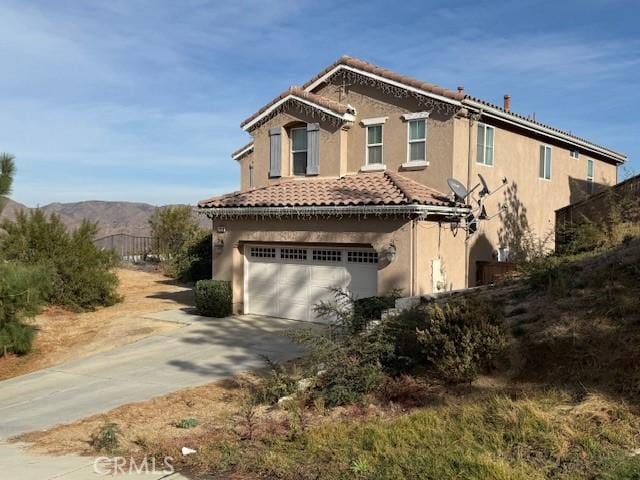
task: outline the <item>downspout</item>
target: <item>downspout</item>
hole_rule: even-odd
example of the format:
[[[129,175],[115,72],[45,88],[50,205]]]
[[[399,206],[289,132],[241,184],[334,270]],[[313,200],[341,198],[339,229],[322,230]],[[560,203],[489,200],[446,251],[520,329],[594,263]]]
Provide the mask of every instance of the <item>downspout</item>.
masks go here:
[[[472,123],[473,119],[470,113],[468,119],[468,153],[467,176],[467,190],[469,190],[471,183],[471,139]],[[464,284],[465,288],[469,288],[469,235],[468,231],[465,231],[465,280]]]
[[[417,245],[416,237],[417,231],[416,224],[416,220],[412,218],[411,223],[411,231],[410,246],[411,254],[410,277],[410,296],[415,296],[417,290],[416,286],[417,254],[416,243]]]

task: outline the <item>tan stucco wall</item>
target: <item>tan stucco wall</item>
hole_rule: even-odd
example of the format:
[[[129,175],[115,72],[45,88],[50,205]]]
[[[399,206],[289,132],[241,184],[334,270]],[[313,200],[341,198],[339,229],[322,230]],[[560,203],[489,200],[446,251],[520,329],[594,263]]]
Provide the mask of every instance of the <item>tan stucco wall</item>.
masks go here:
[[[453,128],[453,118],[433,112],[427,120],[427,159],[429,166],[420,170],[406,170],[401,167],[408,160],[408,141],[407,122],[401,118],[405,113],[418,112],[424,110],[414,98],[396,98],[385,95],[373,87],[355,85],[342,90],[333,85],[329,85],[317,90],[318,94],[355,107],[357,114],[357,120],[347,133],[347,173],[357,173],[366,162],[366,126],[362,125],[362,120],[387,116],[383,129],[383,162],[388,170],[399,172],[412,179],[437,189],[442,190],[446,188],[446,179],[452,175]]]
[[[255,169],[256,163],[254,160],[254,152],[249,152],[251,153],[246,154],[241,158],[237,160],[239,164],[240,168],[240,187],[241,191],[245,191],[249,189],[249,168],[252,163]],[[255,181],[255,170],[254,171],[254,183]]]
[[[489,216],[499,212],[499,205],[509,205],[507,213],[513,217],[514,205],[519,204],[519,211],[525,214],[519,223],[523,227],[527,226],[536,237],[549,239],[548,247],[553,248],[553,232],[556,210],[583,197],[586,179],[588,157],[581,151],[578,159],[570,158],[570,148],[545,140],[529,137],[493,124],[495,128],[493,166],[487,166],[476,162],[477,146],[477,121],[471,124],[469,142],[469,120],[465,118],[455,119],[454,173],[457,179],[467,184],[469,145],[471,158],[471,187],[478,183],[477,173],[482,174],[491,189],[497,189],[501,184],[502,177],[507,177],[509,186],[488,199],[486,205]],[[475,282],[475,262],[479,260],[493,260],[492,255],[501,244],[506,232],[505,223],[500,217],[482,223],[479,229],[470,239],[469,273],[470,285]],[[595,158],[595,183],[613,185],[616,181],[616,166]],[[552,173],[550,181],[539,178],[539,149],[542,144],[550,145],[552,149]]]
[[[243,307],[244,289],[244,242],[274,243],[281,242],[295,243],[340,244],[370,246],[381,254],[393,241],[397,249],[397,257],[391,264],[381,259],[378,275],[378,293],[383,294],[397,288],[401,289],[405,295],[415,294],[411,288],[411,276],[406,274],[411,271],[411,221],[397,218],[377,219],[343,219],[339,222],[330,219],[290,220],[269,219],[261,220],[214,220],[214,243],[221,238],[225,242],[222,252],[214,249],[213,268],[213,278],[232,281],[234,296],[234,311],[241,312]],[[226,231],[223,235],[216,232],[219,226],[224,226]]]

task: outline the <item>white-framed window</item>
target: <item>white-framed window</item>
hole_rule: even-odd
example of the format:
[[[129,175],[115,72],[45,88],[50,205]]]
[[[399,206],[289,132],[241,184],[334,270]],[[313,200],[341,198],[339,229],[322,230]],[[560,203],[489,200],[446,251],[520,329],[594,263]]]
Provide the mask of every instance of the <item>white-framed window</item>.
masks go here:
[[[426,163],[426,119],[416,119],[407,121],[408,135],[408,154],[407,161],[410,163],[414,162]]]
[[[324,249],[312,249],[312,258],[314,261],[331,262],[342,262],[342,250]]]
[[[586,177],[587,181],[592,183],[594,180],[595,167],[593,159],[587,159],[587,172]]]
[[[268,247],[250,247],[250,256],[256,258],[276,258],[276,249]]]
[[[249,168],[248,174],[248,178],[249,188],[253,188],[254,186],[254,166],[252,161],[249,165],[248,170]]]
[[[549,180],[551,179],[552,165],[552,151],[551,146],[547,145],[540,145],[539,173],[539,177],[543,179]]]
[[[362,251],[356,250],[358,251],[347,251],[347,263],[373,263],[378,264],[378,256],[377,252],[373,251]]]
[[[482,123],[478,123],[477,138],[477,163],[492,166],[494,162],[494,135],[495,131],[494,127]]]
[[[579,159],[579,151],[577,150],[571,150],[570,153],[570,158],[575,159]]]
[[[293,128],[290,130],[291,158],[291,166],[293,175],[306,175],[307,171],[307,155],[308,151],[307,136],[307,131],[306,127],[301,127],[299,128]]]
[[[367,141],[366,160],[367,165],[383,165],[383,124],[378,124],[376,125],[368,125],[366,128]]]

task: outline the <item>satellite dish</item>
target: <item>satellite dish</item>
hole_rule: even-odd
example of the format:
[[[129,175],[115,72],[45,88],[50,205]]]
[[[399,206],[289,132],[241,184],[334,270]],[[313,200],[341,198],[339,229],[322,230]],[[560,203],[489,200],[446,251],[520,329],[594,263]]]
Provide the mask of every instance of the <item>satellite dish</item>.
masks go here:
[[[487,183],[481,174],[478,174],[478,175],[482,188],[481,192],[479,194],[483,196],[484,195],[488,195],[491,193],[488,187],[488,185]]]
[[[462,183],[457,180],[453,178],[449,178],[447,181],[448,185],[452,191],[455,197],[455,200],[461,202],[465,201],[466,197],[468,196],[468,192],[466,188]]]

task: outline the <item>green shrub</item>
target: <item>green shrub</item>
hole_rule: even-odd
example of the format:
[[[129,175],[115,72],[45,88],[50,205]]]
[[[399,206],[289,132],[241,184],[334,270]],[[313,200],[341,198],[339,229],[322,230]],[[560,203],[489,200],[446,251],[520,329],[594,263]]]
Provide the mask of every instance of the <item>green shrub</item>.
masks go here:
[[[394,290],[389,295],[385,296],[368,297],[359,299],[353,296],[350,292],[339,288],[332,289],[334,296],[334,301],[325,302],[324,301],[314,305],[314,311],[319,318],[324,318],[329,320],[334,328],[334,332],[339,332],[349,335],[363,331],[374,322],[381,319],[382,311],[395,307],[395,302],[400,296],[400,290]]]
[[[313,329],[296,330],[290,333],[291,337],[298,343],[305,347],[307,353],[305,369],[305,377],[318,376],[312,394],[315,399],[322,399],[325,405],[329,407],[359,401],[363,395],[373,392],[377,388],[384,376],[380,360],[387,352],[389,345],[379,335],[379,331],[375,329],[369,332],[331,338],[330,333]]]
[[[252,389],[252,395],[253,399],[256,403],[269,404],[276,404],[280,398],[293,394],[297,388],[297,383],[301,376],[287,371],[283,366],[275,363],[265,357],[264,359],[269,369],[269,371],[257,386]]]
[[[106,422],[96,431],[91,434],[91,446],[98,452],[104,452],[111,454],[115,452],[119,449],[122,432],[118,424],[111,422]]]
[[[152,215],[149,221],[153,237],[158,241],[161,253],[171,259],[182,249],[186,242],[193,238],[198,229],[193,208],[187,205],[177,205],[157,208]]]
[[[29,352],[36,332],[34,327],[24,323],[24,320],[34,316],[40,311],[41,307],[45,304],[50,276],[43,267],[30,267],[13,263],[0,263],[0,355],[10,352],[21,355]]]
[[[177,428],[186,429],[191,429],[197,427],[199,424],[198,420],[194,418],[185,418],[175,423]]]
[[[432,304],[423,308],[424,324],[417,329],[417,339],[422,348],[422,353],[433,369],[443,380],[454,383],[471,382],[483,368],[487,368],[496,356],[506,346],[506,339],[502,324],[502,314],[488,301],[473,297],[469,298],[452,299],[444,305]]]
[[[6,352],[11,352],[20,355],[28,353],[31,349],[32,343],[34,339],[36,330],[34,326],[15,321],[16,322],[10,322],[0,326],[0,355],[2,355]]]
[[[184,282],[194,282],[199,280],[210,279],[212,274],[212,232],[198,231],[194,236],[185,242],[175,255],[167,262],[167,274]]]
[[[0,243],[0,258],[29,265],[42,265],[51,273],[50,288],[47,299],[51,303],[63,305],[76,310],[83,310],[116,303],[120,299],[116,293],[117,277],[112,271],[119,261],[112,251],[99,250],[92,242],[97,226],[85,221],[74,232],[68,232],[58,216],[52,215],[48,217],[39,209],[28,214],[20,213],[14,222],[6,221],[1,226],[7,233]]]
[[[229,316],[232,312],[232,291],[231,282],[219,280],[201,280],[196,283],[195,292],[195,303],[197,311],[201,315],[219,318]]]
[[[50,288],[51,274],[44,268],[40,266],[28,266],[12,262],[2,263],[0,260],[0,326],[6,323],[18,321],[32,317],[37,314],[46,302]]]

